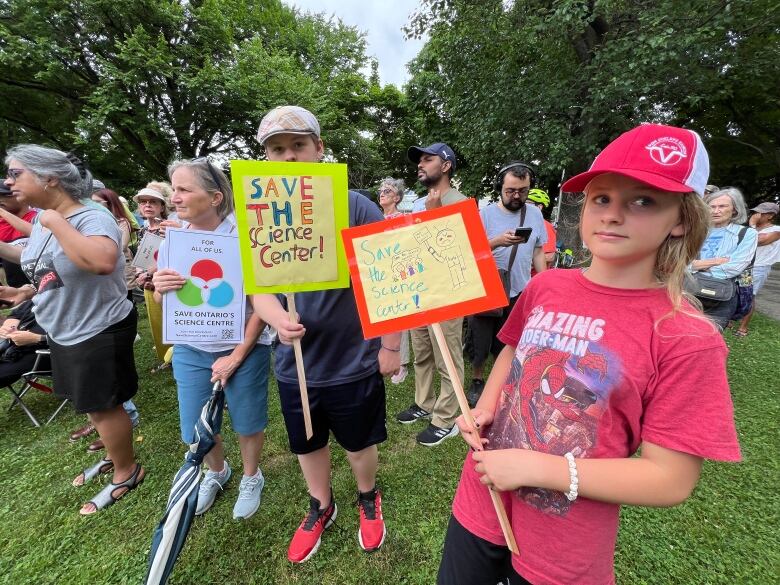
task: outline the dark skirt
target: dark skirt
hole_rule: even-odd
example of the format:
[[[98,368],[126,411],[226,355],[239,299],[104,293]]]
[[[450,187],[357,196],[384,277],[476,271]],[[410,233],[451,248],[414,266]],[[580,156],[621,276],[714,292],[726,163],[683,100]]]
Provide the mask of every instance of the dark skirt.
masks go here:
[[[75,410],[80,413],[87,413],[108,410],[130,399],[136,394],[138,386],[138,376],[135,368],[133,346],[137,331],[137,316],[134,307],[127,317],[89,339],[74,345],[60,345],[49,338],[54,388],[54,393],[61,398],[70,400]]]

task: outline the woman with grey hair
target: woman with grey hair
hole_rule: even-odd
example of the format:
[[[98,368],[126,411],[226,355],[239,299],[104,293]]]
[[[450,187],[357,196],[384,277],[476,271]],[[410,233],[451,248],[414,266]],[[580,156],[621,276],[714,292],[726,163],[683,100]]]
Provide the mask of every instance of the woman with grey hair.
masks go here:
[[[32,297],[37,320],[48,335],[55,394],[70,400],[77,412],[88,414],[106,448],[106,457],[77,476],[72,484],[77,487],[113,469],[113,479],[79,511],[83,515],[92,514],[116,502],[144,480],[145,470],[134,460],[131,421],[121,404],[137,394],[137,381],[132,344],[136,336],[136,310],[128,299],[124,278],[125,260],[121,253],[121,233],[112,215],[83,204],[92,192],[92,176],[77,157],[54,149],[33,145],[20,145],[9,150],[6,158],[7,176],[5,182],[20,201],[42,210],[33,226],[29,240],[18,260],[31,284],[18,289],[2,288],[0,296],[15,301]]]
[[[196,422],[203,407],[210,397],[213,383],[218,380],[222,383],[230,411],[232,425],[238,436],[243,466],[238,498],[233,509],[233,519],[246,519],[253,515],[259,507],[265,480],[258,464],[264,440],[264,431],[267,425],[267,392],[271,345],[273,333],[252,310],[252,306],[247,299],[244,342],[240,343],[204,342],[174,345],[172,364],[178,392],[181,439],[186,445],[192,442]],[[232,191],[225,175],[206,158],[173,162],[168,169],[173,191],[171,201],[184,228],[223,234],[236,234]],[[200,515],[208,510],[233,473],[226,460],[219,428],[215,428],[216,446],[204,457],[209,469],[200,485],[195,514]],[[153,275],[154,299],[160,304],[163,296],[184,287],[185,278],[173,269],[162,267]],[[167,238],[161,246],[159,258],[166,258],[165,248],[170,244]],[[234,254],[239,257],[239,245],[236,237]]]
[[[736,309],[738,300],[735,280],[751,263],[754,257],[757,245],[757,233],[755,229],[743,225],[747,220],[746,206],[741,192],[733,187],[728,187],[704,196],[704,201],[710,206],[711,216],[711,228],[699,254],[699,258],[692,263],[692,272],[733,283],[734,294],[728,299],[718,301],[701,297],[704,313],[723,329],[727,326]]]
[[[389,177],[381,181],[379,187],[379,204],[382,209],[385,219],[389,219],[404,215],[398,208],[398,205],[402,199],[405,192],[405,184],[403,179],[396,179]],[[391,382],[397,385],[402,383],[406,378],[408,374],[409,352],[409,330],[401,332],[400,355],[400,367],[399,372],[391,376]]]
[[[405,189],[405,184],[403,179],[384,178],[380,184],[379,189],[379,204],[383,211],[385,219],[388,219],[402,215],[402,212],[398,210],[398,205],[401,201],[404,195]]]

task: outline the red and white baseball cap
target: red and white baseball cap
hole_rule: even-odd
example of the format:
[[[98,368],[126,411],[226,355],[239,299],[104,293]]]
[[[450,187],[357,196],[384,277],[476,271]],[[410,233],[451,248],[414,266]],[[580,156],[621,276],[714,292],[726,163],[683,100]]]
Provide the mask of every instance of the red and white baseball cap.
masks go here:
[[[693,131],[671,126],[647,123],[639,126],[621,135],[604,148],[596,158],[588,171],[575,176],[564,183],[561,189],[566,192],[582,192],[593,178],[604,173],[615,173],[635,179],[659,190],[683,193],[692,191],[703,195],[709,175],[709,162],[708,155],[699,135]]]

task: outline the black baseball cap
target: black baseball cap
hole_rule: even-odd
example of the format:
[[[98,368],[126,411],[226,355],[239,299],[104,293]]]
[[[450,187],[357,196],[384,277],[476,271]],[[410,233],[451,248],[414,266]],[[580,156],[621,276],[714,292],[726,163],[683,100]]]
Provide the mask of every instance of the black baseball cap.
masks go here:
[[[417,164],[423,154],[436,155],[443,159],[445,161],[451,162],[453,171],[455,170],[457,163],[454,151],[445,143],[433,143],[427,147],[413,146],[408,149],[407,156],[410,161]]]

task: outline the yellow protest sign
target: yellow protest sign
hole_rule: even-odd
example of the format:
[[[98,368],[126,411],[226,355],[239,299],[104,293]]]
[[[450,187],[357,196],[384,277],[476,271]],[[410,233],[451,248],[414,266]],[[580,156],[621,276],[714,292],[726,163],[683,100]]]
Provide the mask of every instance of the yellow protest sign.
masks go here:
[[[346,165],[326,163],[293,163],[232,160],[231,169],[245,289],[247,293],[299,292],[349,287],[349,274],[340,232],[349,225],[347,174]]]

